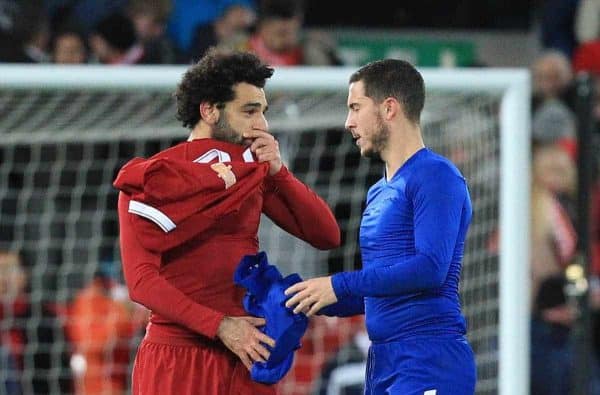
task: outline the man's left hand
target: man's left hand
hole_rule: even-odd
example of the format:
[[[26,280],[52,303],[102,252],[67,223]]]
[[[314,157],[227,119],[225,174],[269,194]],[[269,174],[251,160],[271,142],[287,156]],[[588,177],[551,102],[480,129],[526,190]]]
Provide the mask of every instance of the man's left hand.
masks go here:
[[[333,288],[330,276],[315,278],[300,282],[293,285],[285,290],[285,295],[293,295],[286,303],[286,307],[291,308],[295,306],[294,313],[298,313],[303,312],[309,317],[318,313],[321,309],[338,301]]]

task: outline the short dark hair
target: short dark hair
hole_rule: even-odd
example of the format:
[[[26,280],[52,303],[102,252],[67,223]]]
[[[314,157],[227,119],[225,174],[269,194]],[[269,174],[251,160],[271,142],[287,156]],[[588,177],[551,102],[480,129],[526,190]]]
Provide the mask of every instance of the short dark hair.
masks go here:
[[[365,95],[371,98],[377,102],[381,102],[387,98],[392,97],[398,100],[403,106],[405,115],[412,123],[419,124],[420,120],[420,116],[424,106],[425,98],[425,88],[423,78],[416,68],[407,61],[395,59],[385,59],[371,62],[363,66],[350,76],[349,83],[362,81],[364,85]]]
[[[184,127],[193,128],[201,119],[199,108],[200,103],[206,101],[212,104],[223,104],[235,99],[234,85],[244,82],[263,89],[267,79],[272,76],[274,69],[264,63],[255,55],[249,52],[224,50],[211,47],[203,57],[186,71],[174,95],[177,103],[177,117],[182,123]]]
[[[136,43],[137,39],[135,27],[131,19],[124,14],[118,13],[113,13],[100,20],[94,29],[94,32],[100,36],[111,46],[120,51],[127,51]]]

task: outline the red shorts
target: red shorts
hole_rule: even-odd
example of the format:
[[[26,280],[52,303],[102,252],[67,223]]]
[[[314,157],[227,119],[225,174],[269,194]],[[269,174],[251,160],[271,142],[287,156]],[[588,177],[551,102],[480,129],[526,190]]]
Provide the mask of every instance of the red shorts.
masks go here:
[[[197,339],[165,337],[147,334],[138,349],[133,370],[132,395],[259,395],[277,395],[277,389],[276,385],[265,385],[252,381],[250,374],[240,360],[219,342]]]

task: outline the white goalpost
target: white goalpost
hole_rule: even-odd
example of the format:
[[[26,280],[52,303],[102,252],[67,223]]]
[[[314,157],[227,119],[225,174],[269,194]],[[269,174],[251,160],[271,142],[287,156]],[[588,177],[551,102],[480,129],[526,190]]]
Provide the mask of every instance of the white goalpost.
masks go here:
[[[118,274],[119,256],[116,196],[112,183],[117,169],[134,156],[147,156],[187,138],[187,131],[177,123],[172,95],[186,67],[178,66],[137,66],[129,67],[29,65],[0,65],[0,249],[23,250],[29,258],[31,293],[33,298],[67,305],[77,290],[87,283],[100,266],[110,265]],[[469,330],[468,335],[478,359],[478,394],[521,395],[529,394],[530,291],[529,286],[530,152],[530,79],[526,69],[425,69],[421,69],[428,92],[422,121],[425,143],[455,162],[468,180],[474,207],[474,218],[466,244],[461,286],[461,296]],[[279,67],[267,84],[269,126],[279,140],[286,165],[303,181],[310,185],[331,205],[342,228],[343,246],[335,251],[318,252],[281,231],[265,218],[259,236],[261,248],[287,272],[297,272],[306,277],[341,270],[351,270],[360,266],[357,238],[366,189],[381,176],[381,163],[361,159],[348,133],[343,130],[349,75],[357,69],[348,67]],[[310,364],[311,380],[292,370],[282,388],[284,394],[311,393],[323,362],[332,356],[318,332],[307,333],[318,354],[296,358],[298,364]],[[30,380],[34,367],[25,360],[22,372],[14,371],[20,380]],[[58,380],[63,373],[51,368],[46,374],[49,380]],[[53,345],[53,350],[72,348],[65,339],[63,345]],[[140,336],[128,339],[133,349]]]

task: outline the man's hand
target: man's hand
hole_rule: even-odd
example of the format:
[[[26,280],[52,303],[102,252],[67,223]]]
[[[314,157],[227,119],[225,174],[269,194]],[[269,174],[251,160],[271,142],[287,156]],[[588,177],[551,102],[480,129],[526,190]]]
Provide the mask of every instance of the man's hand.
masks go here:
[[[320,277],[311,279],[297,283],[286,289],[284,293],[287,295],[295,294],[286,302],[286,307],[291,308],[295,305],[294,313],[304,312],[309,317],[315,314],[323,308],[338,301],[332,286],[331,277]]]
[[[255,327],[265,325],[265,320],[261,318],[249,316],[244,316],[240,317],[224,317],[217,331],[217,335],[228,349],[238,356],[247,369],[250,370],[254,362],[265,362],[269,357],[270,353],[262,343],[274,347],[275,341]]]
[[[259,162],[269,162],[270,166],[269,175],[275,175],[281,168],[283,164],[281,158],[279,147],[279,144],[273,135],[265,131],[256,130],[243,133],[243,138],[252,140],[250,147],[251,151],[255,154]]]

